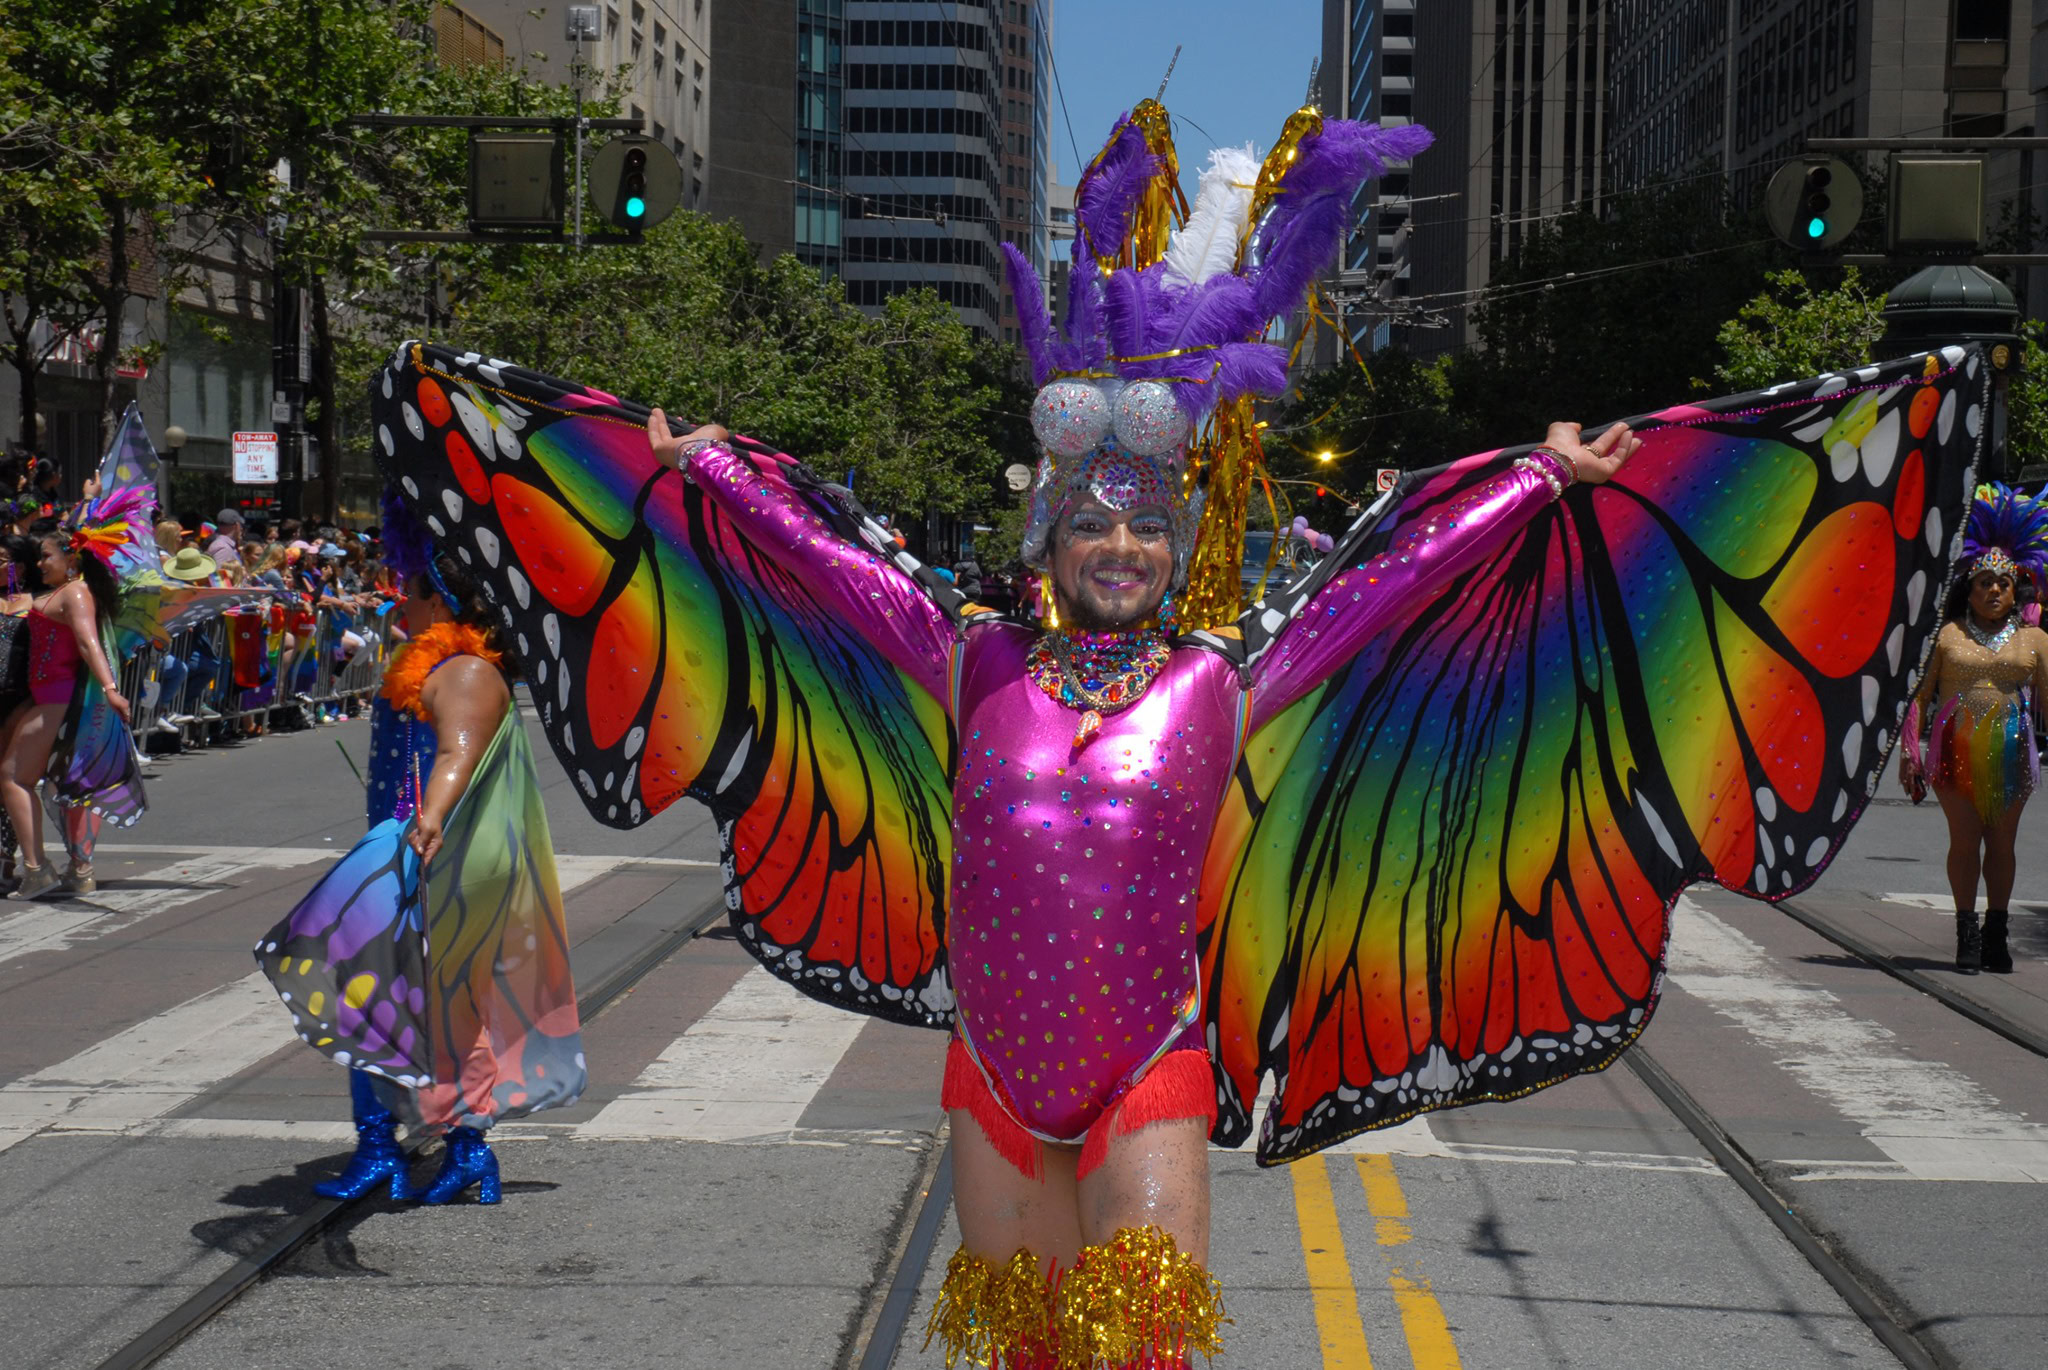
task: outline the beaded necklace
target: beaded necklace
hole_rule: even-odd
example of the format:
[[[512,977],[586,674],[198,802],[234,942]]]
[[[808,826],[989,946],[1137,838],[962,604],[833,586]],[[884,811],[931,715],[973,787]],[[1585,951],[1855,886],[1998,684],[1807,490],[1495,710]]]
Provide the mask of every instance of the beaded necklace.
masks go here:
[[[1163,632],[1148,629],[1135,632],[1092,633],[1055,631],[1042,634],[1027,657],[1026,670],[1034,684],[1062,706],[1083,711],[1073,745],[1079,749],[1100,732],[1104,716],[1127,708],[1141,697],[1166,664],[1172,650]]]

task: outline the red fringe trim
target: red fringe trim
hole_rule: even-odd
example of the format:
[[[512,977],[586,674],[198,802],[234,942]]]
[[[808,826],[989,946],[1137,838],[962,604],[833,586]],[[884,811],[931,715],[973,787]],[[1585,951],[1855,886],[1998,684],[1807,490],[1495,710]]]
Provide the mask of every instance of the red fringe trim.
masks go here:
[[[945,1110],[962,1109],[972,1116],[993,1149],[1025,1177],[1036,1181],[1043,1178],[1042,1143],[1012,1118],[990,1088],[963,1041],[955,1036],[948,1045],[940,1103]]]
[[[1077,1169],[1077,1178],[1085,1178],[1107,1158],[1112,1124],[1117,1135],[1128,1135],[1156,1122],[1202,1117],[1212,1129],[1218,1113],[1213,1072],[1207,1052],[1183,1048],[1166,1054],[1110,1109],[1088,1128]]]

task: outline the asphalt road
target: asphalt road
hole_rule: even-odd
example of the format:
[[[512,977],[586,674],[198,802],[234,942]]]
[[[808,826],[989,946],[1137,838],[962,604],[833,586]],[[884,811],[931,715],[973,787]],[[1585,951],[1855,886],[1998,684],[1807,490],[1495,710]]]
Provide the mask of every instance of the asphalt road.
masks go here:
[[[450,1366],[851,1366],[875,1317],[943,1134],[936,1102],[941,1038],[819,1009],[765,978],[726,934],[693,941],[585,1027],[593,1084],[579,1106],[503,1128],[504,1205],[425,1210],[366,1203],[161,1362],[237,1369],[325,1362]],[[335,743],[362,760],[368,726],[351,723],[164,762],[142,825],[104,839],[96,899],[0,911],[0,1308],[7,1366],[94,1367],[301,1210],[350,1146],[343,1074],[302,1046],[251,974],[248,945],[361,829],[359,790]],[[1517,1102],[1445,1113],[1276,1171],[1215,1152],[1215,1266],[1232,1320],[1221,1364],[1248,1367],[1770,1367],[1890,1367],[1899,1363],[1632,1074],[1618,1068]],[[1666,995],[1643,1043],[1784,1190],[1810,1225],[1952,1366],[2012,1370],[2041,1364],[2038,1234],[2048,1219],[2048,1084],[2039,1059],[1863,964],[1771,907],[1699,891],[1680,907]],[[545,760],[581,985],[599,982],[717,897],[715,836],[701,811],[673,812],[630,834],[595,825]],[[1879,802],[1804,907],[1945,976],[1941,821],[1934,808]],[[2017,1021],[2048,1032],[2048,871],[2023,859],[2019,974],[1954,982]],[[939,1366],[920,1346],[925,1305],[956,1239],[947,1217],[895,1366]]]

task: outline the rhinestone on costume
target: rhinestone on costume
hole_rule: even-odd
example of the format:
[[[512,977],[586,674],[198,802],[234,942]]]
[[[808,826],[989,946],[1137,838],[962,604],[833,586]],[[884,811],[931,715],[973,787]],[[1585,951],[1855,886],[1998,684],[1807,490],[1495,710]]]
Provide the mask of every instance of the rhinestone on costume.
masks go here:
[[[1170,385],[1156,381],[1137,381],[1126,386],[1116,401],[1114,426],[1119,443],[1129,451],[1142,455],[1156,457],[1173,452],[1187,442],[1192,428],[1191,420],[1175,398]]]
[[[1071,458],[1083,455],[1101,443],[1111,430],[1112,412],[1109,400],[1100,387],[1078,380],[1061,380],[1040,388],[1032,408],[1032,423],[1035,435],[1043,448],[1057,456]]]

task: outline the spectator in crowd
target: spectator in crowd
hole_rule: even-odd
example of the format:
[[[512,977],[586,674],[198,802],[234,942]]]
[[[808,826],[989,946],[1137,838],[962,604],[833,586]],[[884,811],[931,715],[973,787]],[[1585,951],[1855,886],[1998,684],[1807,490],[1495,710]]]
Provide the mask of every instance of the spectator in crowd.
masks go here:
[[[181,734],[184,727],[197,720],[190,707],[190,686],[206,679],[195,658],[168,651],[162,655],[157,669],[158,707],[155,731],[174,735]],[[218,568],[214,560],[195,548],[182,547],[164,558],[163,574],[168,582],[192,586],[204,586],[214,582]],[[177,528],[176,524],[158,524],[158,542],[162,545],[164,527]]]
[[[167,564],[185,545],[185,532],[177,520],[165,518],[154,525],[154,538],[161,559]]]
[[[231,563],[241,565],[241,558],[238,544],[243,528],[243,518],[239,511],[232,508],[224,508],[216,516],[215,523],[217,530],[205,550],[206,554],[214,560],[219,567]]]
[[[289,587],[282,573],[286,563],[287,551],[282,545],[271,545],[251,567],[245,583],[266,586],[279,590],[285,590]]]

